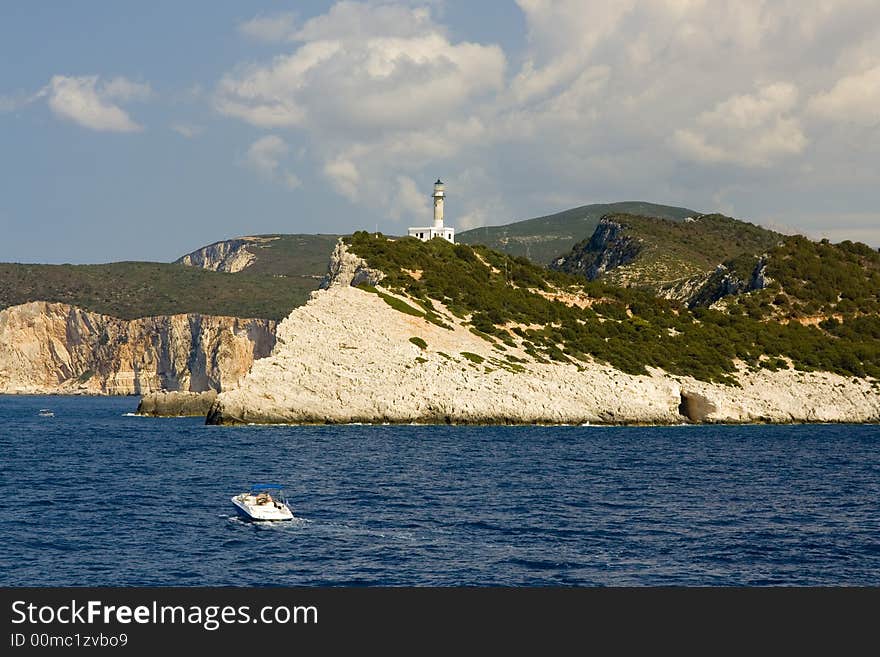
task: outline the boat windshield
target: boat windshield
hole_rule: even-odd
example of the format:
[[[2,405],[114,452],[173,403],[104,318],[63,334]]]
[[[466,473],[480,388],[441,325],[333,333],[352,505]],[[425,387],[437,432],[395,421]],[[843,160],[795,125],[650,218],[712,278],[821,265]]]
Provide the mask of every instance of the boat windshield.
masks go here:
[[[259,484],[251,487],[250,494],[256,498],[258,502],[269,502],[274,501],[285,502],[285,498],[283,488],[279,485]]]

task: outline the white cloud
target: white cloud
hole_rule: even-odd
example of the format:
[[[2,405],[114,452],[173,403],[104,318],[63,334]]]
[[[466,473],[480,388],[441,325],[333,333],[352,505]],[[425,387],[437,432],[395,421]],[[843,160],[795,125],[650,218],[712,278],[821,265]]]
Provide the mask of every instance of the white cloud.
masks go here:
[[[203,86],[199,83],[193,83],[187,87],[177,89],[167,94],[165,98],[171,105],[185,105],[200,104],[204,102],[207,95]]]
[[[336,3],[326,14],[317,16],[307,21],[293,37],[297,41],[307,42],[326,40],[368,40],[380,35],[387,37],[411,38],[443,29],[432,22],[430,11],[423,7],[412,8],[398,4],[372,4],[345,1]]]
[[[259,15],[239,25],[239,31],[246,37],[259,41],[270,43],[288,40],[294,32],[295,24],[295,15],[289,12],[270,15]]]
[[[303,186],[302,180],[294,173],[289,171],[285,171],[282,175],[282,182],[290,189],[297,189]]]
[[[870,126],[880,125],[880,64],[869,69],[842,77],[829,91],[815,95],[809,100],[809,109],[817,116],[834,121],[847,121]]]
[[[38,100],[46,95],[46,88],[32,94],[27,94],[23,92],[2,96],[0,96],[0,112],[12,112],[23,108]]]
[[[215,91],[215,107],[221,112],[262,128],[301,130],[310,139],[310,155],[319,159],[319,169],[339,194],[353,201],[358,200],[361,187],[370,188],[379,206],[398,218],[417,213],[426,192],[403,180],[413,181],[413,171],[430,159],[452,157],[464,147],[487,134],[486,125],[471,111],[475,103],[489,102],[503,90],[506,61],[503,51],[494,45],[450,41],[444,28],[434,22],[429,9],[398,4],[375,4],[339,2],[325,14],[307,20],[295,34],[293,50],[263,63],[242,66],[222,77]]]
[[[694,127],[676,130],[673,141],[683,155],[698,161],[710,163],[731,163],[747,166],[767,167],[777,158],[800,153],[806,148],[807,140],[797,119],[790,116],[797,102],[798,92],[794,85],[786,83],[774,83],[760,88],[756,94],[735,95],[720,103],[712,110],[703,113],[696,118]]]
[[[519,103],[539,98],[568,84],[589,66],[594,51],[604,39],[615,34],[618,26],[632,8],[634,0],[621,0],[587,3],[580,0],[516,0],[524,13],[529,31],[530,50],[522,68],[513,81],[511,86],[514,95]]]
[[[290,131],[307,145],[307,156],[340,195],[360,205],[369,193],[369,212],[400,222],[423,211],[431,181],[439,175],[451,183],[450,219],[459,225],[502,221],[548,212],[549,199],[570,199],[571,205],[636,197],[710,210],[722,199],[727,209],[751,211],[762,198],[775,199],[785,187],[802,199],[841,180],[862,181],[880,137],[871,123],[876,106],[880,5],[874,0],[745,0],[737,1],[679,0],[587,2],[580,0],[517,0],[526,24],[524,49],[507,53],[490,42],[472,43],[456,39],[433,11],[416,2],[337,2],[326,13],[284,27],[284,46],[276,57],[232,69],[215,86],[214,103],[220,112],[259,127]],[[822,122],[827,119],[850,122],[846,143]],[[520,64],[509,72],[507,58]]]
[[[267,128],[298,125],[303,123],[306,117],[303,89],[309,81],[319,82],[312,73],[339,51],[339,45],[331,42],[318,42],[303,46],[293,56],[277,56],[269,66],[249,66],[223,78],[219,83],[215,101],[216,107],[220,112],[242,119],[255,126]]]
[[[133,82],[123,77],[115,77],[101,84],[100,93],[104,98],[117,100],[121,102],[136,100],[140,101],[149,99],[153,93],[149,84]]]
[[[323,170],[325,174],[340,194],[352,201],[358,200],[358,188],[361,177],[357,167],[349,160],[342,158],[339,158],[325,163]]]
[[[408,38],[383,36],[363,41],[318,40],[304,44],[291,55],[280,56],[267,65],[252,67],[223,78],[218,88],[217,107],[221,112],[238,117],[258,127],[344,125],[350,130],[397,129],[436,122],[474,98],[502,87],[505,61],[500,48],[467,43],[452,44],[439,34],[432,33]]]
[[[277,135],[268,135],[255,140],[248,149],[244,160],[247,165],[266,179],[279,182],[290,189],[296,189],[302,186],[302,181],[296,174],[282,167],[282,162],[288,155],[290,150],[286,141]]]
[[[398,220],[402,218],[407,218],[415,222],[421,221],[426,223],[432,211],[428,199],[428,192],[424,189],[420,189],[417,183],[410,176],[397,176],[397,189],[391,204],[390,215],[393,219]]]
[[[77,77],[57,75],[52,77],[47,89],[49,107],[56,115],[96,131],[129,132],[141,131],[143,127],[134,121],[126,111],[112,101],[117,100],[122,101],[146,98],[150,93],[149,86],[132,82],[119,77],[100,84],[98,75]]]
[[[269,135],[260,138],[253,142],[247,151],[246,160],[249,166],[262,174],[270,176],[274,175],[278,168],[281,159],[287,155],[289,149],[285,141],[281,138],[275,135]]]
[[[759,127],[776,118],[781,114],[789,112],[794,109],[798,96],[798,89],[791,83],[775,83],[762,86],[756,94],[735,95],[719,104],[713,111],[702,114],[700,122],[717,128],[748,129]]]
[[[204,132],[204,128],[202,126],[185,123],[173,123],[170,127],[173,131],[188,139],[194,138],[200,135]]]

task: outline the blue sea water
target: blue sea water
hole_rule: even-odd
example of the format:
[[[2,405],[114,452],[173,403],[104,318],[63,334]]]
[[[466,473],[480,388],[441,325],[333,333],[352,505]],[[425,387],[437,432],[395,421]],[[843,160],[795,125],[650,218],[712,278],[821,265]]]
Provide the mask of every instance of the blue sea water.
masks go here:
[[[135,398],[0,397],[0,585],[880,585],[880,427],[842,425],[677,427],[488,427],[408,426],[208,427],[199,419],[153,419],[125,416],[137,404]],[[288,523],[250,523],[237,519],[229,498],[253,482],[266,480],[284,483],[298,519]],[[44,406],[57,413],[53,418],[37,417]]]

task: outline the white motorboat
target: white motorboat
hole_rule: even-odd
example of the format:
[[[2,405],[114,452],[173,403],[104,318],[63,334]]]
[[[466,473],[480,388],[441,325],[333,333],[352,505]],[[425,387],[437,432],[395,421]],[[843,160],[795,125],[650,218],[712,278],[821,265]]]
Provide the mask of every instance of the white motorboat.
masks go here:
[[[293,512],[286,499],[281,486],[274,484],[255,484],[249,490],[231,498],[232,503],[240,514],[249,519],[263,521],[280,521],[293,519]]]
[[[43,417],[54,417],[54,412],[49,409],[40,409],[38,413],[38,416]]]

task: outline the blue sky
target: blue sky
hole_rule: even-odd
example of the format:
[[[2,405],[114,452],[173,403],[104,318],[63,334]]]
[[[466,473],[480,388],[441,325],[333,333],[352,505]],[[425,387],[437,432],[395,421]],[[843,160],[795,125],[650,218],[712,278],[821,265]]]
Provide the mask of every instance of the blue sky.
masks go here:
[[[0,261],[76,263],[134,259],[167,261],[211,241],[247,234],[278,232],[345,232],[372,227],[397,235],[429,218],[430,185],[439,175],[448,183],[447,217],[460,229],[526,218],[588,203],[638,199],[719,211],[782,230],[880,244],[880,5],[875,1],[661,0],[654,2],[561,0],[390,2],[212,2],[3,2],[0,18]]]

